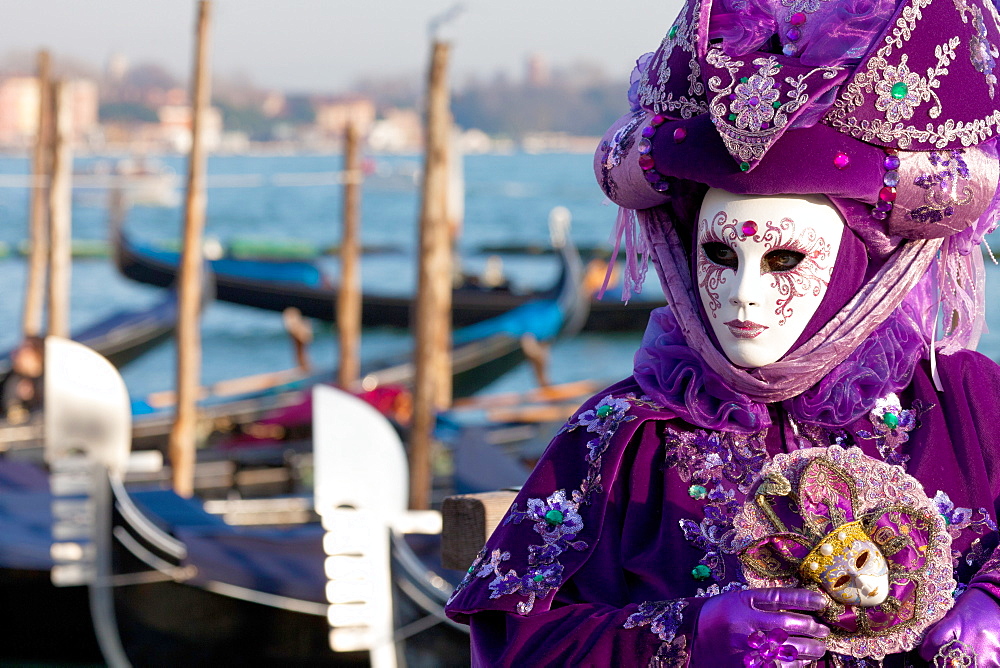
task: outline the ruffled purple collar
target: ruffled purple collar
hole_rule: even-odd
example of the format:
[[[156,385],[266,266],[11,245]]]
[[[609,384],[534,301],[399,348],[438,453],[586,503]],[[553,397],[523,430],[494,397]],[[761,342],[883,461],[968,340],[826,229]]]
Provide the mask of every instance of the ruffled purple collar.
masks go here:
[[[668,306],[653,310],[641,345],[634,358],[634,378],[647,395],[689,423],[706,429],[743,432],[757,431],[771,425],[767,404],[731,388],[685,340],[679,324]],[[843,361],[812,387],[783,403],[790,414],[802,422],[830,427],[842,427],[856,420],[871,410],[878,399],[907,386],[926,345],[911,319],[898,308]]]

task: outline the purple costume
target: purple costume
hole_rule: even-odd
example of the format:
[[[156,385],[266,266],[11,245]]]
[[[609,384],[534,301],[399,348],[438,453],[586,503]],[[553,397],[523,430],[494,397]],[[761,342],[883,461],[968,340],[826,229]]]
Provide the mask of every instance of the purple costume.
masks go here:
[[[991,4],[973,0],[847,1],[691,0],[657,51],[640,59],[630,94],[634,109],[610,129],[595,158],[596,175],[608,196],[623,207],[619,220],[629,259],[649,254],[671,306],[653,312],[631,377],[594,397],[560,431],[451,600],[447,614],[471,625],[475,665],[722,665],[704,645],[718,628],[714,599],[746,603],[748,582],[761,581],[746,567],[756,556],[761,572],[808,565],[804,553],[817,554],[822,532],[775,560],[758,548],[777,549],[806,529],[749,538],[736,527],[742,510],[775,485],[772,463],[800,450],[838,446],[917,481],[931,515],[857,499],[827,518],[834,531],[866,507],[870,534],[891,561],[894,598],[880,607],[854,610],[829,606],[815,617],[839,634],[868,617],[865,643],[834,642],[818,665],[943,665],[979,654],[980,666],[998,660],[996,639],[981,629],[1000,629],[1000,554],[996,521],[1000,503],[1000,366],[973,351],[983,319],[982,264],[976,244],[996,226],[999,170],[994,136],[1000,121],[995,58],[1000,57],[1000,19]],[[752,370],[737,367],[718,349],[695,286],[693,228],[707,186],[741,194],[826,193],[845,221],[844,243],[826,296],[799,340],[779,361]],[[760,627],[751,617],[769,603],[752,602],[730,613],[727,629],[744,628],[742,665],[799,665],[788,634],[820,637],[811,630]],[[949,538],[947,566],[931,575],[918,563],[942,541]],[[905,577],[933,579],[918,595]],[[926,593],[955,588],[945,602]],[[783,609],[820,611],[812,601]],[[641,281],[640,265],[633,265],[632,288]],[[734,657],[725,640],[718,656]],[[901,641],[903,626],[918,629]],[[839,483],[818,477],[831,491]]]

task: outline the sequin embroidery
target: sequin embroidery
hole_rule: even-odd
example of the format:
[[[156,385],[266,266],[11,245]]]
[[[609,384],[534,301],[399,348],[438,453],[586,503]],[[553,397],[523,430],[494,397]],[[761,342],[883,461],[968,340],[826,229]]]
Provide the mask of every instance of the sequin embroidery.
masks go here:
[[[627,414],[633,404],[647,403],[630,395],[617,398],[609,394],[593,408],[581,413],[561,428],[560,434],[583,427],[588,432],[597,435],[587,443],[588,472],[578,488],[569,494],[560,489],[544,499],[529,498],[523,511],[515,503],[502,524],[518,524],[526,520],[533,521],[533,530],[542,537],[542,544],[528,546],[528,569],[522,576],[514,569],[503,571],[501,567],[511,556],[509,552],[494,548],[487,562],[485,548],[479,555],[451,597],[452,601],[475,577],[482,578],[494,577],[489,584],[491,600],[512,593],[527,597],[515,607],[520,614],[529,614],[536,600],[547,595],[563,583],[563,567],[558,558],[568,550],[582,551],[588,548],[587,542],[575,539],[585,525],[579,512],[580,508],[590,504],[594,496],[603,492],[600,473],[603,455],[620,426],[638,418]]]
[[[735,158],[748,163],[759,160],[788,124],[792,115],[808,101],[808,82],[815,74],[825,79],[834,78],[841,71],[837,68],[825,67],[815,68],[797,77],[786,77],[781,84],[776,80],[781,68],[775,56],[754,59],[752,63],[758,70],[746,76],[739,76],[746,62],[732,59],[718,46],[712,46],[706,57],[707,63],[728,73],[730,82],[724,84],[720,76],[712,76],[708,83],[710,91],[716,94],[711,100],[709,107],[713,122],[729,152]],[[781,101],[781,85],[787,86],[785,101]]]
[[[689,604],[684,599],[656,602],[647,602],[640,604],[638,611],[629,616],[622,628],[629,629],[646,626],[662,641],[649,666],[673,667],[685,665],[687,656],[686,639],[682,636],[677,638],[677,632],[683,621],[683,610]]]
[[[955,207],[966,205],[974,199],[974,193],[969,184],[970,172],[964,158],[964,150],[956,149],[946,152],[932,151],[928,153],[929,162],[938,170],[934,173],[921,175],[914,180],[914,184],[924,190],[924,203],[908,213],[910,219],[925,223],[939,223],[955,214]],[[955,229],[960,230],[966,221],[962,221]]]
[[[982,11],[978,6],[970,5],[964,0],[955,0],[955,5],[961,16],[964,23],[968,23],[970,14],[975,33],[970,37],[969,46],[970,60],[975,69],[985,76],[990,97],[994,97],[997,78],[993,72],[996,65],[996,60],[1000,55],[1000,50],[989,41]],[[990,7],[996,11],[991,2]]]

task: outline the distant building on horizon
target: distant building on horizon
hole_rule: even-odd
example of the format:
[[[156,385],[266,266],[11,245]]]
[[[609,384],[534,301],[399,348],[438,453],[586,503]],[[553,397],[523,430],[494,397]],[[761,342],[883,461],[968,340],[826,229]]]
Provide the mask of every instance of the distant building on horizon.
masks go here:
[[[16,76],[0,80],[0,145],[21,148],[32,145],[37,131],[40,97],[38,77]],[[67,97],[70,108],[70,136],[77,142],[87,141],[99,128],[98,114],[99,96],[97,83],[88,79],[73,79],[66,82]]]
[[[344,135],[349,121],[355,122],[362,136],[367,135],[371,130],[376,118],[376,110],[374,102],[367,97],[353,96],[316,101],[314,105],[316,129],[321,136],[327,139],[340,140]]]

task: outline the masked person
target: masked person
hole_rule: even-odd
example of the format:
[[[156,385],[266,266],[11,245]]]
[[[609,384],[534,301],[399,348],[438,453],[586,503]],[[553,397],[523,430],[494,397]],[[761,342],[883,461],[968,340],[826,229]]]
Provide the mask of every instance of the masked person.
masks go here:
[[[625,241],[630,288],[641,283],[645,256],[653,261],[669,306],[653,312],[630,377],[594,397],[562,428],[447,606],[450,617],[470,624],[475,665],[796,666],[1000,665],[1000,557],[996,519],[1000,494],[1000,366],[974,351],[984,322],[984,272],[979,242],[998,223],[1000,18],[987,0],[689,0],[656,52],[639,59],[629,96],[633,108],[609,130],[595,157],[595,172],[606,195],[621,206],[617,232]]]

